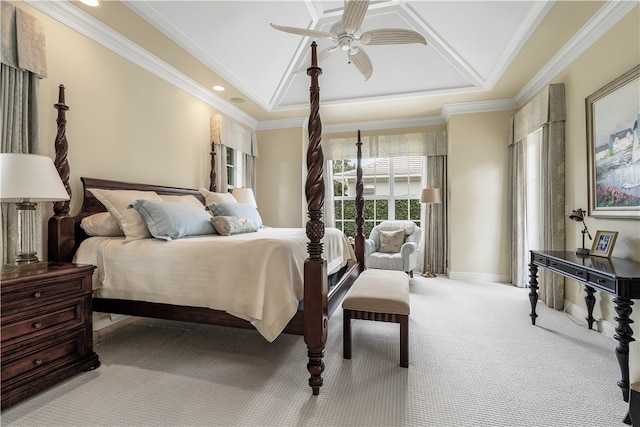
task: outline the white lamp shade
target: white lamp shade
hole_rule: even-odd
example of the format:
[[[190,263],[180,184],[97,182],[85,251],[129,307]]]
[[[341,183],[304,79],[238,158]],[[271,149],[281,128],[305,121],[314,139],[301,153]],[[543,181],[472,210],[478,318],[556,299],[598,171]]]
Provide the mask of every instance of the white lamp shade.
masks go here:
[[[0,153],[0,201],[5,202],[29,202],[60,201],[69,200],[69,196],[52,161],[49,157],[31,154]]]
[[[441,194],[440,188],[426,188],[422,190],[420,200],[421,203],[442,203]]]
[[[232,190],[232,194],[236,200],[240,203],[248,204],[257,209],[257,203],[253,192],[251,188],[235,188]]]

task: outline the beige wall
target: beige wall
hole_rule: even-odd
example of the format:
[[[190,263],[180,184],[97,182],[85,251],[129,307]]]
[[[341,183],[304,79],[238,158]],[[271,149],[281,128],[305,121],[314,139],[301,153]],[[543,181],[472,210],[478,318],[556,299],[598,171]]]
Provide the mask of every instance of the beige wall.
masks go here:
[[[210,165],[209,148],[209,116],[215,112],[211,107],[162,80],[109,50],[22,3],[17,3],[44,22],[47,39],[48,77],[40,81],[39,104],[41,153],[53,157],[57,111],[53,106],[58,101],[58,86],[63,83],[66,88],[66,103],[70,108],[67,114],[67,134],[73,196],[71,204],[72,214],[79,208],[81,189],[80,176],[189,187],[208,186]]]
[[[566,201],[568,209],[587,208],[588,198],[587,173],[587,156],[585,98],[640,63],[640,7],[636,7],[634,11],[625,17],[573,63],[558,75],[554,82],[563,82],[565,86],[567,109],[566,134]],[[636,219],[610,219],[587,217],[586,223],[592,235],[598,230],[619,231],[612,256],[640,261],[640,221]],[[614,305],[610,296],[602,293],[597,293],[593,317],[605,320],[609,326],[616,324]],[[565,284],[565,299],[584,309],[584,291],[577,282],[568,280]],[[567,251],[581,246],[581,227],[567,219],[566,227]],[[631,373],[631,381],[640,381],[640,344],[635,342],[630,345]],[[637,338],[640,325],[640,309],[636,304],[631,318],[636,322],[632,326]],[[597,325],[601,328],[607,325]]]
[[[304,194],[303,181],[306,176],[306,167],[303,162],[303,147],[307,147],[304,141],[303,128],[289,128],[285,129],[258,131],[257,133],[259,156],[257,162],[257,174],[256,195],[259,211],[265,224],[275,227],[302,227],[304,214],[303,207]]]
[[[508,214],[508,124],[513,112],[499,112],[456,115],[451,117],[448,123],[448,184],[449,236],[449,277],[458,279],[508,282],[510,271],[510,256]]]

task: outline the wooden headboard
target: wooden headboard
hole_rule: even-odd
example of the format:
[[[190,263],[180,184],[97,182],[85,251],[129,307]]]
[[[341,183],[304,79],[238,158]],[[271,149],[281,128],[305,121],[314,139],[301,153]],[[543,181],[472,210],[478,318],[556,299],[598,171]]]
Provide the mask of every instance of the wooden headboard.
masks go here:
[[[79,246],[82,241],[89,237],[80,226],[82,219],[88,216],[101,212],[107,212],[105,206],[87,189],[94,188],[112,190],[128,190],[153,191],[158,194],[169,195],[193,195],[204,203],[205,199],[199,191],[194,189],[125,182],[85,177],[81,177],[81,181],[83,185],[83,203],[79,212],[71,218],[73,222],[72,228],[70,222],[68,227],[58,227],[58,241],[68,243],[62,247],[55,248],[49,247],[49,258],[51,261],[66,262],[70,262]]]

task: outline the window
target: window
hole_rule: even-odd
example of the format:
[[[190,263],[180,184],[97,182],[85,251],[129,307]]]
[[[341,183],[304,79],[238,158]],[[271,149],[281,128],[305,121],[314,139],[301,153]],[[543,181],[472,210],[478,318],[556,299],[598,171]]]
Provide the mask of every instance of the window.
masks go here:
[[[423,178],[426,174],[426,157],[419,156],[363,159],[364,211],[364,235],[368,236],[372,228],[385,220],[412,220],[420,227],[422,222],[421,214],[422,207],[419,201],[420,193],[423,186]],[[354,236],[356,232],[355,216],[356,176],[356,162],[354,158],[349,160],[334,160],[329,162],[328,172],[333,178],[333,203],[335,218],[335,227],[341,229],[349,236]]]
[[[227,181],[227,185],[228,191],[232,191],[233,188],[242,187],[246,185],[243,181],[243,171],[244,167],[243,158],[243,154],[238,150],[232,148],[226,147],[226,159]]]

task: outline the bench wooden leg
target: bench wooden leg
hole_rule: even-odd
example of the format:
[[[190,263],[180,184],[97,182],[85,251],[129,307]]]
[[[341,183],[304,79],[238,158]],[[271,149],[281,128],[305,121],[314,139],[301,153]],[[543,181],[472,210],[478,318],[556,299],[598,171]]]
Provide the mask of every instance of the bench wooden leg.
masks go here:
[[[408,315],[399,315],[400,325],[400,366],[403,367],[408,368],[409,339],[408,326]]]
[[[351,310],[345,309],[343,312],[343,358],[347,359],[351,359],[352,348],[351,331]]]

